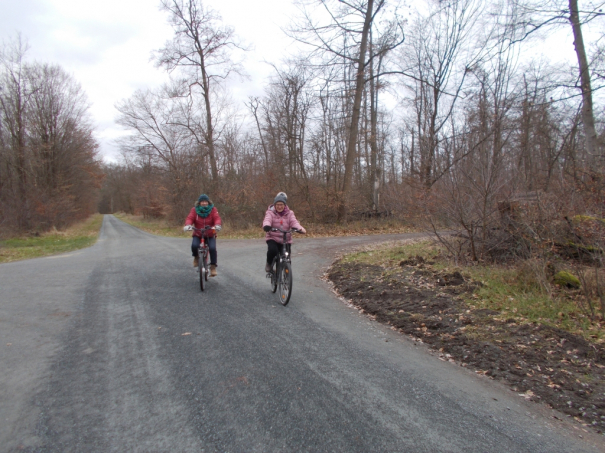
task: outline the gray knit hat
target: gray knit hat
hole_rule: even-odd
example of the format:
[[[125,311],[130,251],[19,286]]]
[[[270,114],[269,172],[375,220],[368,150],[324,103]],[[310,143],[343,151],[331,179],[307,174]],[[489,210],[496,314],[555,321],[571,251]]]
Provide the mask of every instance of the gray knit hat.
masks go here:
[[[287,197],[286,193],[282,192],[279,192],[274,199],[274,204],[276,204],[278,202],[282,202],[287,205]]]

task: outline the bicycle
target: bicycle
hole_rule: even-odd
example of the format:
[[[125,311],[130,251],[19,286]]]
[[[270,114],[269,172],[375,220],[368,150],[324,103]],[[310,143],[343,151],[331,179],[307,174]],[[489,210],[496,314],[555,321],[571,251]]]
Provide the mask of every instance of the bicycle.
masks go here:
[[[271,271],[267,273],[267,278],[271,279],[272,292],[275,293],[279,289],[279,296],[280,302],[283,306],[287,305],[290,299],[292,291],[291,249],[290,244],[287,244],[287,235],[293,232],[300,232],[296,229],[284,230],[277,228],[272,228],[271,231],[283,233],[283,239],[281,251],[273,260],[271,267]]]
[[[207,226],[205,228],[199,229],[192,226],[191,229],[202,233],[200,241],[200,245],[198,249],[198,269],[200,277],[200,285],[201,291],[204,291],[205,286],[205,282],[208,282],[209,270],[208,262],[209,248],[206,239],[204,235],[204,232],[210,229],[215,229],[215,227]]]

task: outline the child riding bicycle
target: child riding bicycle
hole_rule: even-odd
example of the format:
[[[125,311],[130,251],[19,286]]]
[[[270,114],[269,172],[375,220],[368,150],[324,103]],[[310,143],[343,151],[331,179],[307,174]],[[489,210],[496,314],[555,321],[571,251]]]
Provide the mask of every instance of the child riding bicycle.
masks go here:
[[[273,204],[268,207],[263,222],[263,229],[266,233],[266,242],[268,246],[267,255],[267,260],[265,268],[265,272],[271,272],[273,259],[281,252],[283,245],[283,233],[271,231],[272,228],[278,228],[283,230],[298,229],[303,235],[307,231],[302,227],[296,218],[294,212],[287,207],[287,195],[283,192],[279,192],[276,196]],[[292,240],[290,235],[286,243],[291,244]]]
[[[214,205],[206,194],[201,194],[185,221],[184,231],[189,231],[193,229],[192,227],[199,229],[209,226],[214,228],[203,232],[209,248],[210,260],[210,276],[213,277],[217,276],[217,259],[216,238],[215,231],[220,231],[222,227],[222,222],[217,210]],[[199,263],[198,250],[201,240],[202,232],[193,230],[191,249],[194,257],[193,266],[197,267]]]

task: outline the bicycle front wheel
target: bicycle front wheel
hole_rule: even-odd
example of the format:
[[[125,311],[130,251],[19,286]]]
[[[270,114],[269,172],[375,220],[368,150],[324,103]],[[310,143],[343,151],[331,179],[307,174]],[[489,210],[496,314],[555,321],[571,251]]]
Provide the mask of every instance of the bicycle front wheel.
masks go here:
[[[280,266],[278,261],[274,259],[272,264],[271,279],[272,292],[274,293],[277,291],[278,283],[278,274]]]
[[[205,273],[204,271],[205,281],[208,281],[209,268],[208,263],[208,252],[207,250],[204,254],[204,260],[203,258],[204,264]]]
[[[286,262],[282,262],[280,268],[278,278],[278,282],[280,302],[283,306],[287,305],[290,299],[292,290],[292,275],[290,263]]]
[[[201,250],[198,254],[199,258],[198,266],[199,270],[200,286],[201,291],[204,291],[205,282],[205,274],[204,257],[202,252]]]

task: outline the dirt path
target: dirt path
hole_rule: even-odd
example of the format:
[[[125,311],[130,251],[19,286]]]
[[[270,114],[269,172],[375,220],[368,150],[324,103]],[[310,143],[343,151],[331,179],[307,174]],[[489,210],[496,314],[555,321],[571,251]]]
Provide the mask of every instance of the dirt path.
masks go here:
[[[556,328],[533,324],[518,324],[512,319],[501,319],[498,312],[482,309],[470,309],[460,296],[465,293],[472,293],[478,284],[468,281],[459,273],[439,273],[428,264],[412,259],[405,262],[394,272],[386,273],[383,267],[371,265],[335,263],[327,275],[337,291],[359,309],[378,321],[413,337],[418,341],[428,344],[444,360],[453,362],[510,385],[511,390],[529,400],[542,402],[579,422],[584,430],[591,429],[605,434],[605,347],[591,344],[582,338]]]

